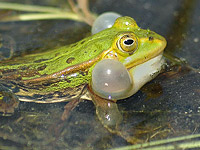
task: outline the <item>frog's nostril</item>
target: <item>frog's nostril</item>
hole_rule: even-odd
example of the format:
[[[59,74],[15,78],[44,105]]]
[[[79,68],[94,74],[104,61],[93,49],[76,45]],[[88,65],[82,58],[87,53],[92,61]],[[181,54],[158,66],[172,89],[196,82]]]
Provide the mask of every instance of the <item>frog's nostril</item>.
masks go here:
[[[149,41],[153,41],[154,39],[151,35],[149,38]]]

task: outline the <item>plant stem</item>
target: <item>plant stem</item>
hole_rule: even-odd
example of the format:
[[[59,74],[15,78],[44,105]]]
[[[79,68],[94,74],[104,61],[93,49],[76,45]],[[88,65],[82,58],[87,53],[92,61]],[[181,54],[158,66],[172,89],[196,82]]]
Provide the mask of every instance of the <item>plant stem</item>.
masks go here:
[[[22,14],[13,16],[9,16],[1,19],[0,21],[2,22],[11,21],[24,21],[39,20],[57,19],[69,19],[77,21],[81,21],[82,22],[81,18],[78,17],[75,13],[71,13],[67,12],[68,13],[53,13],[55,14],[51,13],[36,13]]]
[[[51,13],[60,13],[68,11],[65,8],[65,10],[58,8],[53,7],[41,6],[28,5],[13,3],[0,2],[0,9],[18,10],[19,11],[35,12]]]
[[[147,147],[156,146],[163,144],[168,144],[174,142],[178,142],[186,140],[188,140],[196,138],[200,138],[200,134],[193,134],[195,135],[190,135],[179,137],[169,139],[154,141],[142,144],[133,145],[129,146],[121,147],[122,148],[111,149],[114,150],[130,150],[144,148],[146,147],[147,149]],[[200,147],[200,141],[196,141],[195,144],[196,146]],[[163,150],[165,147],[166,146],[162,146]],[[195,141],[191,141],[192,144]],[[171,144],[174,145],[176,144]]]

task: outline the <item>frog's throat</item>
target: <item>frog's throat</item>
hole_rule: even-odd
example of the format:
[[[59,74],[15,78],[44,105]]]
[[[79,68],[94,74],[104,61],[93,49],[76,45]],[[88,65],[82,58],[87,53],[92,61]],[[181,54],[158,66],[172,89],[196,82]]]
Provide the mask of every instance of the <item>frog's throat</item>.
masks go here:
[[[97,57],[87,61],[83,62],[83,63],[70,66],[60,71],[56,72],[52,74],[47,75],[42,77],[35,78],[33,79],[23,80],[24,83],[36,82],[52,79],[58,78],[62,75],[65,75],[74,73],[81,70],[83,71],[95,64],[95,63],[103,58],[109,53],[110,49],[106,50],[105,50],[99,55]]]

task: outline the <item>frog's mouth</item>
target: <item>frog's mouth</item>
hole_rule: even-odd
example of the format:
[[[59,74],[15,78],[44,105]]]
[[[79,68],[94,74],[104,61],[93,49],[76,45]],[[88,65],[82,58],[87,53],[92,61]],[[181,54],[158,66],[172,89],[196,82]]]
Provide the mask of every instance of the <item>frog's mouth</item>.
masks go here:
[[[149,67],[153,64],[158,63],[156,62],[160,62],[161,57],[163,60],[163,52],[162,52],[157,55],[153,57],[152,57],[146,61],[140,62],[136,64],[136,63],[129,65],[127,68],[128,71],[132,69],[142,65],[142,66],[146,66],[147,64],[150,65]]]
[[[126,70],[130,71],[128,72],[132,74],[133,72],[133,70],[139,69],[141,70],[136,70],[140,73],[149,72],[150,74],[153,70],[153,72],[157,71],[156,72],[161,70],[162,69],[164,64],[165,64],[165,60],[163,56],[163,53],[160,54],[153,58],[140,64],[136,66],[131,67]]]
[[[128,70],[129,70],[135,67],[145,63],[147,62],[158,61],[158,57],[159,58],[163,55],[164,47],[165,49],[167,42],[166,44],[166,40],[162,37],[158,37],[160,38],[154,39],[154,43],[156,43],[157,44],[153,46],[149,49],[153,49],[151,50],[144,50],[146,51],[142,50],[147,48],[145,46],[141,44],[140,50],[139,48],[137,53],[137,50],[136,53],[131,56],[126,58],[125,60],[124,58],[124,64]],[[144,43],[148,42],[146,38],[140,40],[144,42],[142,43]]]

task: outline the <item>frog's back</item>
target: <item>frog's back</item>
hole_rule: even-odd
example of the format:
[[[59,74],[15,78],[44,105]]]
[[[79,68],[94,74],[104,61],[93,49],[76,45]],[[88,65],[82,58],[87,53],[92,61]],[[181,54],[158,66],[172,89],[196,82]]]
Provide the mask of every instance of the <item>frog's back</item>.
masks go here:
[[[20,74],[20,72],[25,74],[20,76],[25,79],[29,78],[28,77],[32,78],[36,78],[39,76],[41,76],[55,73],[68,67],[74,65],[80,64],[84,62],[97,57],[103,51],[111,47],[112,42],[113,38],[113,34],[115,34],[116,30],[113,30],[113,33],[109,34],[107,32],[94,35],[90,37],[88,37],[76,43],[66,46],[52,50],[46,52],[28,55],[21,57],[14,58],[10,60],[2,61],[0,67],[0,71],[6,76],[6,72],[10,72],[9,77],[11,73],[11,72]],[[37,72],[37,75],[32,74],[33,72]]]
[[[1,62],[0,71],[0,83],[5,86],[12,90],[16,95],[18,95],[20,100],[25,101],[33,101],[41,103],[58,102],[71,99],[81,95],[84,88],[87,85],[91,78],[91,69],[84,70],[80,70],[71,74],[67,75],[63,78],[62,76],[58,78],[49,80],[45,80],[40,82],[28,83],[24,83],[23,80],[39,78],[40,77],[50,75],[56,72],[58,72],[68,67],[81,64],[82,63],[90,60],[97,57],[103,51],[107,49],[111,46],[113,38],[113,33],[115,34],[116,30],[111,34],[103,33],[94,35],[94,36],[86,38],[76,43],[43,53],[33,54],[8,60]]]

